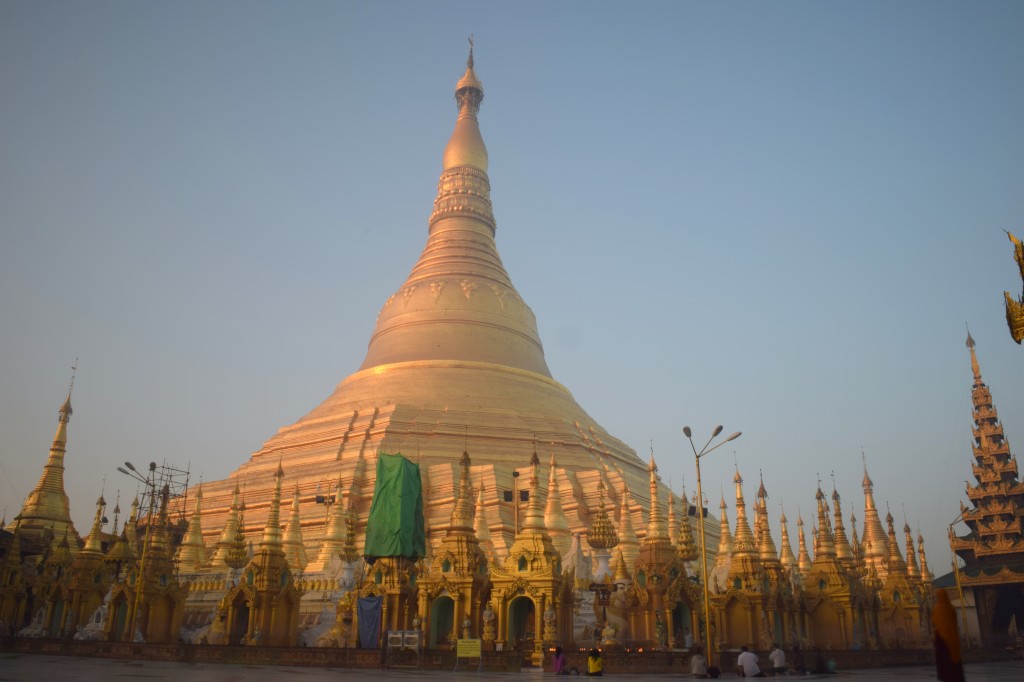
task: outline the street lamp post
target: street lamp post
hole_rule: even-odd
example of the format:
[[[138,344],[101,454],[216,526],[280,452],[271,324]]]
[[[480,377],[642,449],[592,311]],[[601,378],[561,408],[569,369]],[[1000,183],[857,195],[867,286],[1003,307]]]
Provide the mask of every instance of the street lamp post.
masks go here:
[[[142,587],[145,577],[145,565],[152,535],[153,513],[155,505],[155,478],[156,462],[150,462],[148,477],[143,477],[132,463],[125,461],[125,467],[117,467],[118,471],[133,478],[147,486],[147,492],[150,496],[150,512],[146,527],[146,536],[140,561],[139,568],[134,587],[135,591],[133,602],[129,618],[130,638],[134,640],[136,629],[136,623],[141,597]]]
[[[723,427],[718,425],[702,449],[698,452],[692,440],[692,432],[689,426],[683,427],[683,432],[691,445],[695,458],[697,480],[698,514],[700,518],[699,524],[703,594],[705,633],[707,652],[706,656],[708,665],[712,665],[714,645],[711,634],[710,605],[708,587],[708,580],[707,557],[705,535],[705,511],[700,468],[700,459],[722,445],[739,437],[742,433],[738,431],[713,447],[709,447],[714,439],[721,434]]]

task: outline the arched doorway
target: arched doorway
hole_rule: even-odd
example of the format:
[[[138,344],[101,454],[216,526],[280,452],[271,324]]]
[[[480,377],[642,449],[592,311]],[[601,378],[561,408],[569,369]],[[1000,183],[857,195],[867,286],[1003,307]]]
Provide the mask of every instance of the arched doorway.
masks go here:
[[[454,622],[454,601],[449,595],[439,595],[431,605],[428,648],[438,648],[449,644],[454,645],[452,637]]]
[[[64,614],[65,603],[62,597],[58,596],[53,605],[52,613],[48,631],[48,636],[54,638],[59,636]]]
[[[680,601],[672,608],[672,622],[674,629],[675,648],[679,649],[690,648],[697,638],[693,632],[693,619],[691,610],[688,604],[684,601]]]
[[[250,608],[248,602],[244,593],[240,593],[236,598],[232,604],[231,621],[231,631],[229,637],[229,644],[234,645],[242,644],[242,640],[246,637],[248,629],[248,624],[250,613]]]
[[[113,641],[118,641],[126,639],[125,634],[127,624],[128,604],[127,599],[123,594],[116,597],[113,607],[113,625],[111,631]],[[132,638],[128,637],[129,641]]]
[[[511,601],[508,608],[508,637],[510,645],[514,650],[532,653],[534,648],[536,613],[534,602],[529,597],[519,596]]]

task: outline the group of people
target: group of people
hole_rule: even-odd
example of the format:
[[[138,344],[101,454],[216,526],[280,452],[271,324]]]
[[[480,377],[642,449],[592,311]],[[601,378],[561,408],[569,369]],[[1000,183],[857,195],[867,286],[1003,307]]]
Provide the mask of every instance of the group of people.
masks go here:
[[[567,664],[567,659],[561,646],[557,646],[552,659],[553,673],[560,675],[580,675],[579,669],[575,667],[569,668]],[[603,676],[603,662],[600,650],[595,648],[588,653],[586,676]]]
[[[749,650],[748,646],[743,646],[736,662],[736,675],[744,677],[761,677],[787,674],[787,666],[786,653],[774,642],[768,657],[769,667],[763,672],[760,668],[757,655]],[[709,665],[700,645],[691,648],[691,673],[693,677],[702,679],[719,677],[720,669]],[[577,667],[568,668],[567,658],[561,646],[557,646],[552,661],[553,673],[561,675],[581,674]],[[586,675],[591,676],[603,676],[603,663],[600,650],[594,648],[588,653]],[[836,673],[836,665],[833,658],[826,662],[820,651],[817,651],[814,673]],[[794,646],[792,668],[796,674],[808,673],[802,653]]]

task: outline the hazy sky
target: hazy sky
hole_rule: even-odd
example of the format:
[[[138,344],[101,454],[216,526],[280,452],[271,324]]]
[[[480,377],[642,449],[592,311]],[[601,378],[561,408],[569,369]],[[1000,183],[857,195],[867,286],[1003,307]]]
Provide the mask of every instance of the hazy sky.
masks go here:
[[[134,496],[135,485],[114,470],[121,462],[168,461],[210,480],[224,478],[276,431],[312,409],[361,364],[379,307],[403,282],[424,244],[443,151],[457,114],[451,90],[464,69],[467,34],[475,34],[477,72],[486,87],[480,122],[489,153],[498,247],[513,281],[536,315],[549,367],[594,419],[646,457],[651,440],[665,482],[694,484],[693,458],[680,430],[688,423],[701,444],[717,422],[745,434],[703,461],[704,482],[715,506],[737,463],[752,499],[762,469],[777,542],[779,504],[794,522],[798,505],[810,525],[818,474],[829,491],[832,471],[846,511],[862,518],[862,447],[880,505],[923,531],[935,574],[947,571],[946,525],[956,516],[971,463],[970,364],[964,344],[966,322],[1015,453],[1024,443],[1024,349],[1011,342],[1003,316],[1002,291],[1022,288],[1004,229],[1024,233],[1024,4],[1017,2],[483,3],[3,2],[0,10],[0,500],[11,518],[41,474],[75,358],[80,358],[66,464],[75,523],[85,533],[105,480],[107,501]]]

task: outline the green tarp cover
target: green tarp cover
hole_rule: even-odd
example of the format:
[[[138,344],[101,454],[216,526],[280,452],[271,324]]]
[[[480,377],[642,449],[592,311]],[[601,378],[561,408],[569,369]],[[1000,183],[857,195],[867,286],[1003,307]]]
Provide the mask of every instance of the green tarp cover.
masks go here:
[[[380,557],[405,557],[415,559],[425,556],[425,540],[422,493],[419,466],[398,454],[391,455],[382,453],[378,455],[375,488],[367,524],[364,555],[369,562]]]

